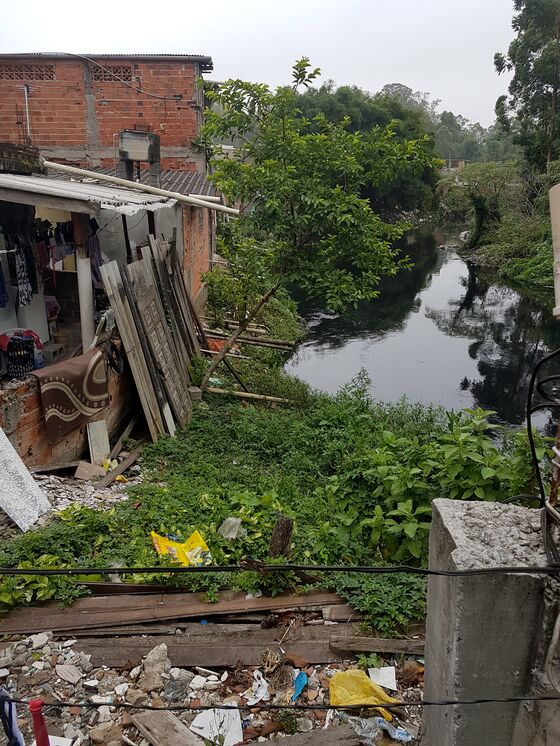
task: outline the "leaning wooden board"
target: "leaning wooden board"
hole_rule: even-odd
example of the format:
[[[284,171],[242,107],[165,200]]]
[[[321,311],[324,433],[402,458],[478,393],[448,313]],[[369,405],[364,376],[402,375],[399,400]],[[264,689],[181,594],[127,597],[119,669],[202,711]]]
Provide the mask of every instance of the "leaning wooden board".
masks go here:
[[[128,594],[78,599],[70,608],[62,609],[55,602],[13,611],[0,619],[0,634],[11,633],[28,633],[52,630],[56,631],[113,626],[123,624],[203,617],[260,610],[277,610],[293,608],[321,608],[342,601],[337,595],[332,593],[311,593],[247,599],[244,593],[223,591],[219,595],[219,602],[211,604],[206,602],[202,594]]]

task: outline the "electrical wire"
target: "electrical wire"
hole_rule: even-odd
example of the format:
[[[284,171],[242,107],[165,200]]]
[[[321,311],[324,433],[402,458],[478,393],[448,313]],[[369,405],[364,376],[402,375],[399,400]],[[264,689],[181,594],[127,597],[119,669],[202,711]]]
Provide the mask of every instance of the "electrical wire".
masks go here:
[[[525,574],[556,575],[560,574],[560,566],[553,565],[541,566],[512,566],[465,569],[466,570],[438,570],[405,566],[339,566],[317,565],[272,565],[247,562],[247,564],[220,566],[193,566],[107,567],[100,568],[90,567],[60,568],[14,568],[0,567],[0,575],[13,576],[67,576],[113,574],[123,575],[127,574],[146,573],[175,575],[180,574],[233,573],[251,571],[262,572],[328,572],[370,574],[412,574],[426,576],[461,577],[508,574]]]
[[[227,703],[208,705],[178,705],[160,706],[125,703],[103,703],[108,706],[123,710],[147,710],[151,711],[192,712],[212,710],[217,709],[239,711],[251,710],[257,708],[268,711],[298,710],[303,711],[351,710],[370,709],[376,707],[381,707],[388,710],[393,710],[411,707],[421,708],[426,707],[461,706],[501,703],[515,703],[548,701],[560,702],[560,695],[528,695],[524,696],[500,697],[487,697],[464,699],[425,700],[417,702],[400,701],[393,703],[380,702],[376,704],[369,703],[348,705],[319,704],[315,705],[291,704],[272,704],[259,702],[255,705],[247,705],[233,706]],[[88,702],[74,702],[57,700],[45,702],[45,706],[56,709],[61,708],[79,707],[83,709],[97,709],[104,705]],[[6,698],[5,701],[18,705],[29,705],[29,700]]]
[[[179,94],[170,96],[160,95],[146,91],[130,83],[119,76],[109,69],[98,63],[94,60],[86,56],[74,53],[63,53],[69,56],[78,58],[86,61],[111,75],[116,80],[120,82],[124,85],[142,94],[165,101],[170,100],[176,101],[179,95]]]

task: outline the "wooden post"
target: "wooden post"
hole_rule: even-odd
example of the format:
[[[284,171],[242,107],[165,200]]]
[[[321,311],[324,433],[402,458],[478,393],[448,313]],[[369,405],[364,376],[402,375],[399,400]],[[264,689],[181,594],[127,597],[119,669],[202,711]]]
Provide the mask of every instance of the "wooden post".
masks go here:
[[[85,353],[90,347],[95,337],[93,289],[90,260],[86,248],[87,240],[89,233],[88,216],[77,213],[71,213],[75,242],[77,249],[76,255],[78,288],[82,344],[82,348]]]
[[[279,557],[281,556],[288,557],[290,553],[290,548],[293,530],[293,520],[279,514],[273,530],[268,552],[270,557]]]

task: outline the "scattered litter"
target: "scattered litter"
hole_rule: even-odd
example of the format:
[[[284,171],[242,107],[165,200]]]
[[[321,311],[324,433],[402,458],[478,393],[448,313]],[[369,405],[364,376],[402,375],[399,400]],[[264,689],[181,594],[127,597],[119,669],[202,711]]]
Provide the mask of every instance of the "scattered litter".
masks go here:
[[[327,711],[327,712],[325,720],[325,724],[324,724],[322,729],[327,729],[334,718],[336,713],[336,711],[331,709]]]
[[[364,671],[356,669],[336,672],[331,679],[329,690],[331,704],[335,706],[365,705],[377,706],[384,718],[389,721],[393,719],[390,712],[382,709],[381,705],[399,703],[396,699],[388,695],[382,688],[371,681]]]
[[[185,542],[181,542],[175,537],[161,536],[152,531],[150,535],[156,552],[160,555],[169,555],[183,566],[195,565],[198,566],[212,564],[212,558],[208,546],[199,532],[196,529]]]
[[[386,666],[388,667],[376,668],[369,668],[368,673],[370,678],[375,684],[394,691],[397,690],[396,671],[395,666]]]
[[[360,717],[349,716],[345,713],[340,713],[340,718],[341,720],[349,723],[360,739],[362,746],[374,746],[379,743],[379,739],[382,734],[382,730],[377,721],[377,718],[373,719],[359,718]]]
[[[220,746],[233,746],[243,741],[243,734],[241,718],[238,710],[220,709],[212,709],[200,713],[193,721],[190,726],[190,730],[207,740]]]
[[[386,731],[392,739],[400,742],[407,743],[412,742],[412,737],[403,727],[396,727],[389,723],[381,717],[376,717],[374,720],[380,728]]]
[[[218,534],[224,538],[232,540],[245,536],[247,532],[245,528],[241,526],[242,522],[240,518],[232,517],[228,517],[223,521],[218,530]]]
[[[306,673],[301,670],[297,675],[294,681],[294,692],[290,700],[295,703],[307,685],[308,681],[308,677]]]
[[[258,669],[254,671],[253,676],[254,681],[251,689],[246,691],[243,696],[247,699],[247,705],[252,706],[260,702],[265,702],[270,700],[269,686],[261,672]]]
[[[128,481],[128,479],[123,475],[121,474],[116,476],[114,481],[123,483],[127,483]]]

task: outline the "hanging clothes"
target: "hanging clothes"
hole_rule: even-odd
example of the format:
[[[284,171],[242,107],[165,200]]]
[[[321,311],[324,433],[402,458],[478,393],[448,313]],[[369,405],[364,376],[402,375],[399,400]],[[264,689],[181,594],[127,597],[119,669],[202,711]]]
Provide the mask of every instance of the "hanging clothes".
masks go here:
[[[0,717],[7,740],[7,746],[25,746],[23,737],[18,727],[17,720],[17,715],[15,705],[10,701],[10,697],[8,693],[4,688],[0,688]]]
[[[33,290],[29,278],[27,268],[26,257],[20,246],[15,253],[17,288],[18,288],[18,302],[20,306],[27,306],[31,303],[33,295]]]
[[[31,245],[26,243],[23,250],[28,278],[33,294],[38,294],[39,290],[37,272],[36,260]]]

